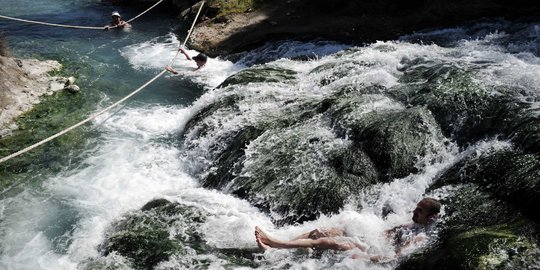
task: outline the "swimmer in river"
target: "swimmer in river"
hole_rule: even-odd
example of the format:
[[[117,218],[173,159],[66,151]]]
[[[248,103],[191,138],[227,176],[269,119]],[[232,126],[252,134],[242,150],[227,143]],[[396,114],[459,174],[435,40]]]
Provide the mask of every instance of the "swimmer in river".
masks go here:
[[[366,244],[348,241],[344,230],[339,228],[321,229],[317,229],[303,234],[291,240],[280,240],[272,237],[263,231],[260,227],[256,226],[255,231],[256,242],[263,253],[268,247],[281,249],[308,248],[323,250],[329,249],[345,251],[355,249],[365,252],[367,248]],[[413,243],[421,241],[426,238],[425,234],[421,234],[435,221],[440,211],[441,206],[440,202],[432,198],[424,198],[417,204],[412,217],[413,223],[395,227],[384,232],[387,239],[391,240],[395,248],[396,256],[400,256],[402,249]],[[380,256],[365,257],[356,255],[352,258],[368,258],[373,261],[378,261],[383,258]]]
[[[103,26],[105,30],[109,30],[111,28],[123,29],[127,29],[131,28],[131,25],[127,22],[121,19],[121,15],[116,11],[115,11],[111,13],[112,21],[110,25]]]
[[[183,53],[181,54],[184,54],[187,60],[192,60],[196,62],[197,68],[194,70],[198,70],[202,68],[206,65],[208,57],[205,54],[201,53],[197,55],[194,57],[190,57],[185,50],[186,49],[180,48],[179,51]],[[174,74],[178,74],[179,73],[170,66],[168,66],[167,65],[166,70]]]

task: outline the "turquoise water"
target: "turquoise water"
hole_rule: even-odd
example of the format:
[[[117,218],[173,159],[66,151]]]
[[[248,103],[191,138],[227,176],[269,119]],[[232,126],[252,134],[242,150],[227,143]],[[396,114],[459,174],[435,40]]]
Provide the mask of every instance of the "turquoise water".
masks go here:
[[[73,75],[79,78],[78,83],[85,92],[102,93],[114,100],[125,95],[153,77],[160,70],[137,70],[132,68],[125,57],[121,55],[120,50],[127,46],[140,43],[156,37],[166,38],[171,31],[183,25],[174,19],[170,10],[157,8],[137,19],[132,32],[89,30],[59,28],[1,20],[0,24],[14,54],[19,57],[57,60],[65,64],[67,75]],[[143,7],[133,9],[104,5],[97,1],[2,1],[2,14],[32,20],[71,25],[102,26],[109,23],[111,11],[118,10],[126,20],[144,11]],[[194,96],[174,93],[198,93],[197,87],[164,80],[160,80],[151,86],[135,100],[141,102],[168,102],[188,104],[193,101]],[[171,84],[177,90],[173,91],[160,91],[156,89],[170,89]]]

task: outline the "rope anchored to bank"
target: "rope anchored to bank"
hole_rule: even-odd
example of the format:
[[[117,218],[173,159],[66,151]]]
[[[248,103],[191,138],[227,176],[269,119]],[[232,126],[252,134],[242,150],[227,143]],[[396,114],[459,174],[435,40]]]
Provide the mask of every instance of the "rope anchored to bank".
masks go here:
[[[100,115],[108,111],[117,106],[142,90],[163,75],[168,70],[164,69],[162,71],[147,82],[123,98],[111,105],[100,111],[92,116],[85,119],[76,124],[61,131],[43,140],[21,150],[5,157],[0,159],[0,163],[2,163],[20,155],[29,151],[54,139],[61,136],[74,129],[81,126],[86,123],[94,119]],[[185,46],[189,38],[204,4],[203,1],[192,25],[182,45],[180,46]],[[172,63],[177,57],[180,54],[177,52],[175,56],[171,59],[170,63]]]
[[[11,20],[28,23],[44,25],[56,27],[70,28],[81,29],[98,30],[102,30],[105,28],[103,27],[86,26],[68,25],[60,24],[44,22],[29,20],[12,17],[1,15],[0,14],[0,18]],[[127,23],[129,23],[141,16],[155,7],[159,4],[165,0],[161,0],[149,8],[138,15],[127,21]],[[112,26],[108,28],[115,28],[118,26]]]

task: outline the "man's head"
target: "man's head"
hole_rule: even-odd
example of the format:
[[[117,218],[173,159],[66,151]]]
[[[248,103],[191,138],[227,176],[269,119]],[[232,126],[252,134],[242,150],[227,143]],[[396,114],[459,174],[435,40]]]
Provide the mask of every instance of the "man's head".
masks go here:
[[[433,222],[439,212],[440,212],[441,204],[438,200],[431,198],[425,198],[418,202],[416,209],[413,212],[413,216],[412,218],[414,222],[420,224],[425,225],[429,224]]]
[[[193,59],[196,63],[199,68],[205,65],[207,61],[207,56],[204,54],[201,53],[194,57],[193,58]]]
[[[114,11],[114,13],[113,11],[111,15],[114,22],[119,21],[120,21],[121,17],[118,11]]]

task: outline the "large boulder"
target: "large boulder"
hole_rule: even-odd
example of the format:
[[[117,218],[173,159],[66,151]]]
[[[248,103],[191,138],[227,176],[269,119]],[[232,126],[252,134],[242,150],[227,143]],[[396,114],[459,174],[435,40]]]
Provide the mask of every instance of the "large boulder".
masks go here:
[[[160,262],[165,261],[173,254],[186,254],[201,248],[204,244],[199,233],[197,228],[203,223],[207,214],[198,209],[188,206],[170,202],[164,199],[159,199],[148,203],[140,211],[136,211],[123,217],[112,225],[106,236],[106,240],[100,248],[105,256],[114,251],[129,259],[137,268],[150,269]]]
[[[230,85],[235,85],[253,83],[276,82],[281,82],[294,81],[296,78],[296,72],[291,70],[274,67],[262,66],[256,66],[249,69],[243,70],[231,76],[224,81],[219,87],[226,87]]]
[[[450,169],[437,180],[434,186],[439,186],[451,184],[470,183],[475,183],[485,190],[492,193],[498,198],[512,204],[518,209],[537,222],[540,222],[540,215],[537,210],[540,205],[540,159],[538,155],[534,154],[528,154],[507,150],[477,157],[472,157],[457,164]]]
[[[455,140],[458,144],[463,145],[474,143],[479,140],[498,135],[504,135],[508,138],[513,137],[515,122],[520,122],[525,112],[517,95],[521,90],[502,86],[498,87],[481,85],[474,80],[473,76],[479,70],[461,66],[457,63],[451,63],[439,60],[428,60],[421,58],[403,60],[401,70],[403,74],[400,80],[402,84],[391,89],[390,94],[395,98],[410,106],[426,106],[433,114],[443,130],[445,135]]]
[[[392,179],[404,177],[411,173],[417,172],[417,162],[428,154],[440,151],[445,139],[438,125],[430,111],[423,107],[417,107],[406,109],[398,102],[379,94],[365,94],[361,95],[354,92],[350,95],[345,92],[339,95],[329,109],[331,115],[337,128],[344,128],[351,136],[351,140],[370,157],[380,173],[381,181],[388,181]],[[383,105],[388,109],[374,111],[373,104]],[[364,91],[376,91],[371,87]]]
[[[404,177],[433,162],[432,154],[443,149],[445,140],[438,125],[429,111],[425,107],[406,108],[399,102],[383,95],[384,87],[375,85],[370,86],[343,84],[327,95],[310,95],[288,88],[295,80],[295,73],[287,70],[255,66],[228,79],[221,88],[216,89],[221,97],[204,107],[186,124],[185,145],[188,153],[197,154],[199,158],[193,172],[200,177],[202,186],[226,190],[248,200],[259,207],[271,212],[278,223],[292,223],[315,219],[321,214],[335,214],[348,199],[360,195],[364,188],[379,182]],[[309,72],[319,77],[324,72],[326,79],[319,84],[323,87],[333,83],[337,76],[333,70],[334,65],[323,65]],[[351,67],[366,68],[366,64],[352,62],[339,71],[347,72]],[[263,88],[256,87],[259,82],[266,82]],[[379,106],[387,107],[389,110],[380,110]],[[200,142],[204,142],[202,149]]]
[[[336,213],[349,198],[360,194],[363,188],[378,182],[378,175],[373,164],[369,158],[362,150],[351,147],[350,142],[336,137],[332,130],[317,122],[312,121],[303,124],[287,128],[272,130],[268,130],[247,147],[243,170],[233,180],[228,188],[234,193],[249,200],[256,205],[274,213],[274,219],[279,223],[301,222],[317,218],[321,213],[326,214]]]
[[[195,206],[169,201],[165,199],[156,199],[149,202],[139,210],[128,213],[113,223],[106,233],[105,240],[99,247],[103,257],[90,258],[80,263],[77,268],[92,270],[99,269],[165,269],[177,269],[208,268],[211,264],[216,262],[225,267],[239,266],[254,267],[252,250],[244,250],[232,248],[226,249],[215,248],[206,243],[200,228],[211,215],[209,212]]]

